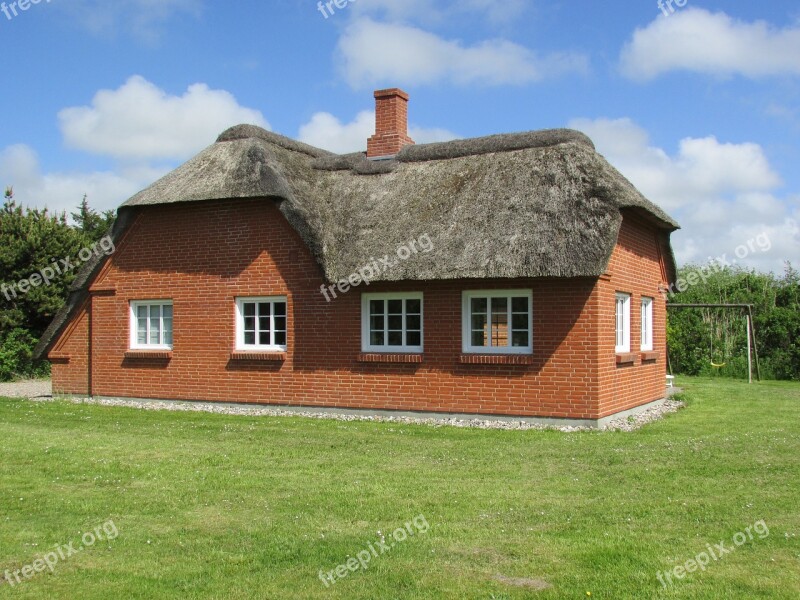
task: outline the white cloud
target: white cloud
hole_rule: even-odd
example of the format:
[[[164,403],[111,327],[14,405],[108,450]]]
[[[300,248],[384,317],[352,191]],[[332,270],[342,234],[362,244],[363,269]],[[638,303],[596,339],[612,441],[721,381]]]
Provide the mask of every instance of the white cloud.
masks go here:
[[[371,111],[362,111],[349,123],[343,123],[334,116],[326,112],[319,112],[313,115],[309,122],[300,127],[298,140],[337,153],[345,153],[362,151],[366,150],[367,140],[375,131],[375,113]],[[412,125],[409,129],[409,135],[418,143],[426,143],[451,140],[458,137],[453,133],[444,129],[428,129],[416,127]]]
[[[780,75],[800,75],[800,26],[796,25],[780,29],[764,21],[746,22],[734,19],[723,12],[712,13],[703,9],[689,7],[667,17],[661,16],[644,28],[637,29],[622,51],[621,64],[623,73],[632,79],[646,81],[670,71],[683,70],[719,76],[740,75],[753,78]]]
[[[211,90],[204,84],[192,85],[183,96],[171,96],[143,78],[135,75],[117,90],[100,90],[88,106],[66,108],[59,113],[60,128],[67,146],[119,161],[114,170],[83,172],[43,172],[36,151],[27,145],[10,146],[0,151],[0,181],[5,185],[14,185],[16,199],[22,204],[71,212],[86,193],[92,207],[96,209],[113,209],[129,197],[158,179],[178,163],[190,157],[212,143],[225,128],[240,123],[251,123],[269,128],[268,124],[260,112],[240,106],[229,92],[218,90]]]
[[[357,20],[348,27],[339,41],[338,49],[342,62],[341,68],[345,78],[352,87],[361,88],[387,83],[394,85],[414,85],[450,82],[459,85],[475,84],[482,85],[521,85],[564,73],[586,71],[588,62],[585,56],[574,54],[557,54],[541,57],[527,48],[504,39],[487,40],[470,46],[456,40],[447,40],[421,29],[404,25],[380,23],[367,18]]]
[[[753,143],[730,144],[720,142],[714,137],[685,139],[680,142],[677,154],[673,155],[651,144],[647,132],[629,119],[574,119],[569,126],[587,133],[593,140],[599,151],[650,199],[673,215],[681,224],[682,230],[673,235],[673,244],[679,263],[700,262],[725,254],[734,259],[737,247],[756,240],[759,235],[766,234],[770,241],[770,250],[764,251],[756,244],[756,252],[749,252],[744,265],[767,270],[780,270],[783,259],[800,264],[800,233],[791,227],[791,220],[800,221],[800,204],[797,197],[780,199],[774,191],[781,185],[780,176],[773,170],[761,147]]]
[[[164,32],[163,25],[174,16],[188,16],[198,17],[202,12],[203,0],[115,0],[111,3],[107,0],[72,0],[58,5],[60,9],[66,11],[81,27],[98,36],[112,36],[123,29],[139,40],[149,44],[154,44],[160,40]]]
[[[73,212],[86,193],[91,206],[97,210],[114,209],[125,200],[163,175],[167,169],[152,167],[140,167],[121,170],[117,173],[108,171],[84,172],[65,172],[43,173],[36,152],[27,145],[12,145],[0,151],[0,180],[4,185],[13,185],[15,197],[19,204],[41,208],[46,207],[55,212]]]
[[[60,127],[67,146],[98,154],[128,160],[185,159],[214,141],[217,135],[229,126],[241,123],[250,123],[270,128],[260,111],[242,107],[228,91],[210,89],[204,84],[191,85],[183,96],[172,96],[140,76],[133,76],[117,90],[101,90],[95,95],[90,106],[66,108],[59,113]]]

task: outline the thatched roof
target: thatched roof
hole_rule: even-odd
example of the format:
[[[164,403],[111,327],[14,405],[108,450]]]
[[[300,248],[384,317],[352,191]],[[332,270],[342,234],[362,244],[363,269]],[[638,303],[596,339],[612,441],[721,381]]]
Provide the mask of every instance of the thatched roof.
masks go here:
[[[667,234],[679,227],[666,213],[645,198],[596,151],[586,135],[572,130],[551,130],[405,147],[393,160],[369,161],[363,153],[336,155],[252,126],[241,125],[225,131],[212,146],[121,205],[114,235],[120,237],[133,213],[151,205],[225,199],[260,198],[278,202],[281,211],[309,247],[329,282],[345,278],[378,258],[394,254],[399,247],[427,235],[435,248],[429,253],[419,253],[378,275],[376,281],[541,277],[596,277],[605,272],[617,239],[624,209],[632,209]],[[77,278],[68,305],[58,314],[36,351],[41,357],[78,307],[102,261],[86,265]]]

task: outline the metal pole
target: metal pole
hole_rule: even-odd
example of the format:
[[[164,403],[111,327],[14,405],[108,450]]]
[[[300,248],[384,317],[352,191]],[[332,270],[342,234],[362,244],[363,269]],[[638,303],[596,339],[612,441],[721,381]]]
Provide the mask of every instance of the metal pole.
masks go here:
[[[748,306],[748,311],[751,327],[751,331],[753,347],[755,361],[756,371],[757,380],[760,382],[762,380],[761,375],[757,343],[756,339],[756,335],[753,317],[752,306]]]
[[[751,329],[750,316],[748,313],[746,316],[747,338],[747,345],[748,367],[748,382],[752,385],[752,367],[751,344]]]

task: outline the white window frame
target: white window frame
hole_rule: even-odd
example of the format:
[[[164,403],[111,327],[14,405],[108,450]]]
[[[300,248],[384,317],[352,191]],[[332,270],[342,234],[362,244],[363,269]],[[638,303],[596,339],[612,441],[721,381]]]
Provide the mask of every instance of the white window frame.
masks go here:
[[[130,301],[129,309],[130,317],[129,327],[130,329],[130,349],[135,350],[172,350],[174,342],[174,308],[172,300],[165,300],[140,300]],[[159,325],[159,340],[163,342],[165,329],[164,324],[163,307],[168,306],[173,308],[172,326],[171,331],[173,338],[173,344],[167,344],[163,343],[153,344],[149,342],[150,338],[150,309],[155,306],[161,307]],[[143,344],[138,342],[138,307],[148,307],[146,338],[147,342]]]
[[[653,345],[653,306],[654,298],[650,297],[641,297],[641,351],[652,351],[654,346]]]
[[[289,323],[289,308],[287,296],[263,296],[261,297],[238,297],[235,299],[236,325],[236,351],[246,352],[250,351],[261,352],[286,352],[288,347]],[[245,344],[245,327],[244,304],[250,303],[267,303],[271,304],[270,313],[270,340],[274,343],[266,344]],[[274,305],[278,303],[284,303],[286,306],[286,344],[275,344],[275,316]],[[258,340],[258,328],[255,333]],[[256,315],[256,319],[260,318]]]
[[[462,352],[470,354],[533,354],[533,295],[531,289],[515,289],[511,290],[470,290],[462,292]],[[511,315],[510,298],[525,296],[528,300],[528,345],[524,347],[518,346],[472,346],[472,324],[471,301],[475,298],[486,298],[488,303],[487,325],[491,330],[491,299],[496,298],[508,298],[509,303],[508,310]],[[512,344],[512,322],[508,323],[509,330],[508,343]]]
[[[402,353],[415,354],[424,352],[424,300],[422,292],[392,292],[388,293],[362,293],[361,318],[362,352],[390,354],[397,354]],[[370,343],[371,338],[370,313],[370,303],[374,300],[399,300],[403,301],[402,329],[404,343],[406,339],[407,328],[406,319],[406,300],[420,300],[420,345],[416,346],[404,344],[400,346],[380,345],[374,345]],[[388,334],[388,318],[384,325],[385,334]]]
[[[631,314],[630,310],[631,298],[631,294],[619,292],[617,292],[615,298],[615,349],[616,353],[630,353],[631,322]]]

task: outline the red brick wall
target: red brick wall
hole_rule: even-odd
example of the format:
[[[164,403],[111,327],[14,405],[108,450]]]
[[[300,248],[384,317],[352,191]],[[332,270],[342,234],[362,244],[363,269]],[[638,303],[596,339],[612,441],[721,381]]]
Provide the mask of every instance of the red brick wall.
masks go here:
[[[600,384],[601,390],[599,415],[602,417],[665,397],[666,353],[666,299],[659,291],[668,285],[661,250],[661,237],[657,230],[630,214],[626,214],[608,269],[608,276],[602,277],[598,283],[597,292],[602,299],[599,336],[600,345],[611,349],[615,348],[615,304],[617,291],[631,294],[631,323],[630,350],[635,357],[633,363],[618,365],[613,351],[600,356]],[[658,357],[654,360],[644,361],[641,349],[641,314],[640,309],[642,297],[653,297],[653,351]]]
[[[645,272],[651,286],[652,256],[638,256],[639,246],[647,250],[647,233],[634,225],[623,228],[623,239],[612,260],[613,274],[635,262],[630,279],[612,274],[611,281],[593,279],[435,282],[362,285],[328,303],[320,292],[322,275],[308,249],[271,201],[200,202],[191,206],[156,206],[143,211],[119,246],[110,266],[93,285],[92,310],[93,347],[92,390],[94,395],[305,405],[584,418],[596,418],[612,410],[663,396],[663,356],[655,365],[637,366],[625,372],[615,366],[613,332],[614,284],[640,289],[639,276]],[[534,355],[531,365],[461,364],[461,294],[464,289],[533,288]],[[361,292],[423,291],[424,295],[424,360],[415,364],[359,362]],[[289,318],[288,350],[285,362],[233,360],[236,296],[287,295]],[[174,309],[174,348],[169,361],[124,357],[129,344],[129,301],[144,299],[173,299]],[[86,393],[86,315],[79,326],[63,336],[55,350],[70,357],[69,364],[53,364],[54,390],[77,394]],[[663,346],[663,301],[656,295],[656,348]],[[634,309],[632,345],[637,343],[637,315]],[[655,372],[660,373],[660,395],[656,393]],[[644,386],[636,381],[639,372],[647,379]]]
[[[57,343],[49,353],[48,357],[51,361],[52,381],[53,394],[88,394],[88,358],[89,340],[87,302],[66,329]]]

